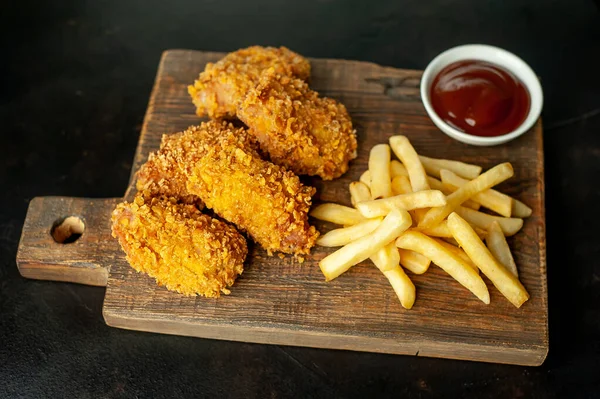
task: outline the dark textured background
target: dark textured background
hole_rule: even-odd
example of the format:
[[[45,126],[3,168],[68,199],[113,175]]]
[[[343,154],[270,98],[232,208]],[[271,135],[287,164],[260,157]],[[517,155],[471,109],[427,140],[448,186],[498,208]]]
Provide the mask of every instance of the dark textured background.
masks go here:
[[[424,398],[445,397],[492,398],[600,397],[600,270],[598,245],[600,149],[600,17],[598,4],[590,0],[564,1],[338,1],[334,0],[290,2],[273,0],[237,1],[20,1],[3,4],[0,14],[2,54],[0,65],[0,328],[0,397],[241,397],[246,398],[390,396]],[[422,69],[438,53],[454,45],[476,42],[501,46],[523,57],[541,77],[546,98],[544,111],[548,230],[548,266],[550,301],[550,354],[543,367],[531,368],[422,358],[235,343],[123,331],[107,327],[100,316],[104,289],[60,283],[29,281],[20,277],[14,260],[28,201],[38,195],[113,197],[124,194],[135,146],[161,52],[169,48],[227,51],[253,44],[285,45],[307,56],[365,60],[397,67]]]

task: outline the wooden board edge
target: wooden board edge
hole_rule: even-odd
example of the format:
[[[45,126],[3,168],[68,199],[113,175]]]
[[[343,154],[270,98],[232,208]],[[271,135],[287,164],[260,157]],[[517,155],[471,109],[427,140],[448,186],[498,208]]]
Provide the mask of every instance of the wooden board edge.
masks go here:
[[[404,355],[509,364],[525,366],[540,366],[544,361],[548,353],[548,345],[530,346],[523,348],[500,346],[495,342],[485,345],[454,342],[450,344],[446,342],[417,339],[408,341],[399,341],[383,338],[371,337],[367,340],[363,337],[339,334],[293,330],[283,333],[277,328],[203,324],[181,320],[170,320],[163,318],[125,316],[117,312],[112,312],[103,307],[103,317],[108,326],[130,330],[220,340],[263,344],[308,347],[325,349],[346,350],[387,354]]]
[[[537,164],[539,169],[538,174],[538,186],[540,191],[539,202],[539,207],[541,214],[541,225],[538,232],[539,240],[540,274],[544,280],[542,286],[543,295],[542,295],[544,315],[543,338],[545,342],[546,349],[546,357],[549,349],[549,320],[547,270],[546,225],[546,212],[545,197],[546,193],[545,186],[545,165],[544,152],[543,125],[541,116],[538,121],[538,126],[537,130],[538,134],[537,141],[538,139]]]
[[[107,236],[109,227],[103,222],[110,218],[110,212],[122,198],[98,198],[51,196],[45,197],[35,197],[30,201],[23,225],[15,259],[19,272],[23,278],[67,282],[96,286],[106,286],[108,281],[110,266],[103,266],[104,257],[99,257],[97,253],[99,249],[106,250],[108,245],[104,241],[100,243],[94,236]],[[85,223],[85,231],[77,243],[65,244],[55,242],[51,234],[52,224],[68,216],[80,217]],[[111,238],[111,249],[118,249],[118,243]]]
[[[74,267],[70,266],[54,265],[42,264],[31,262],[19,261],[17,263],[19,271],[22,277],[30,279],[50,281],[57,281],[81,284],[93,286],[106,287],[109,276],[109,272],[107,268],[100,267],[94,268],[83,268],[78,272]]]

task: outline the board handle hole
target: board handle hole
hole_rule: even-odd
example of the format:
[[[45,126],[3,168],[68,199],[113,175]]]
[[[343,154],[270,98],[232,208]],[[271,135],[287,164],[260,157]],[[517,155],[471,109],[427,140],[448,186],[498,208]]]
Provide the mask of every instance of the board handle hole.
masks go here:
[[[69,216],[58,219],[54,222],[51,230],[51,234],[55,242],[62,244],[68,244],[77,241],[83,233],[85,229],[85,225],[82,219],[77,216]]]

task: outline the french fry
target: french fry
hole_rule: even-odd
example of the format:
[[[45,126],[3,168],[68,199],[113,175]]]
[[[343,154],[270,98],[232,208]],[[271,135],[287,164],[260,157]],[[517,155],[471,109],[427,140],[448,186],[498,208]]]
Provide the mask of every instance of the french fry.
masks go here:
[[[490,226],[486,240],[486,245],[490,252],[499,263],[506,267],[514,276],[518,278],[518,273],[516,265],[508,244],[506,240],[503,232],[498,222],[494,221]]]
[[[444,238],[452,237],[451,233],[447,226],[447,222],[445,220],[434,226],[427,228],[423,228],[417,227],[417,230],[429,236],[434,237],[446,237]]]
[[[459,245],[453,237],[451,238],[446,238],[444,237],[440,239],[454,246],[456,246],[458,247]]]
[[[473,225],[471,226],[481,240],[483,240],[487,237],[488,231]]]
[[[391,160],[390,165],[390,176],[393,180],[393,178],[400,175],[408,177],[408,172],[404,166],[399,161],[395,160]],[[371,176],[369,170],[365,170],[360,177],[359,180],[365,184],[370,188]]]
[[[511,217],[520,218],[524,218],[529,217],[532,213],[532,209],[522,202],[514,198],[510,197],[512,201]],[[428,182],[431,188],[432,189],[439,190],[448,195],[451,193],[444,185],[441,181],[433,177],[428,176]],[[471,208],[475,210],[479,210],[479,204],[471,200],[467,200],[461,205]],[[497,190],[490,189],[487,191],[495,191]]]
[[[400,264],[405,268],[415,274],[421,274],[425,273],[428,269],[430,265],[431,261],[427,258],[419,253],[406,249],[398,248],[400,256]]]
[[[412,192],[412,188],[409,181],[408,177],[404,176],[396,176],[392,181],[392,190],[395,195],[407,194]],[[413,225],[417,226],[420,221],[429,208],[421,208],[410,211],[411,216],[413,220]]]
[[[424,229],[417,227],[416,231],[417,230],[429,236],[435,237],[446,238],[451,238],[452,235],[447,225],[447,221],[445,220],[440,223],[430,228],[426,228]],[[487,235],[487,231],[478,227],[474,227],[474,229],[480,238],[484,240]]]
[[[511,197],[493,189],[488,189],[477,194],[472,197],[472,200],[478,203],[482,206],[495,212],[505,217],[511,217],[513,205],[513,200]],[[470,181],[460,177],[451,171],[443,169],[440,173],[444,185],[450,188],[452,192]]]
[[[359,181],[366,185],[366,186],[370,188],[371,180],[371,178],[369,170],[366,170],[366,171],[362,173],[359,179]]]
[[[310,213],[311,216],[317,219],[322,220],[341,225],[349,226],[366,221],[366,218],[362,216],[360,212],[356,209],[341,205],[332,203],[326,203],[316,206]]]
[[[522,202],[518,200],[513,198],[512,208],[512,212],[511,216],[513,217],[520,218],[525,218],[531,216],[532,212],[532,209]]]
[[[390,169],[390,159],[391,161],[390,147],[386,144],[379,144],[371,148],[369,159],[369,169],[371,180],[370,188],[372,199],[385,198],[392,196]]]
[[[409,210],[421,208],[441,206],[446,203],[446,198],[440,191],[434,190],[425,190],[381,199],[368,201],[357,204],[357,208],[364,217],[371,218],[387,215],[392,209],[400,209]]]
[[[317,239],[316,244],[327,247],[333,247],[342,246],[347,244],[374,231],[382,222],[383,218],[378,218],[376,219],[370,219],[360,223],[347,227],[332,230],[322,235]]]
[[[443,184],[442,181],[434,177],[428,176],[427,175],[427,180],[430,187],[432,189],[438,190],[443,192],[446,194],[450,194],[447,189]]]
[[[396,247],[393,241],[387,245],[370,257],[371,260],[388,279],[397,295],[403,307],[409,309],[413,306],[416,295],[416,291],[414,285],[399,265],[400,259],[399,249]]]
[[[371,200],[371,194],[368,186],[363,183],[359,181],[357,182],[351,182],[349,185],[349,190],[351,197],[351,201],[356,208],[356,204],[362,202]]]
[[[408,177],[400,175],[393,178],[391,184],[393,194],[396,195],[407,194],[412,192],[412,188]]]
[[[377,228],[372,232],[350,243],[324,258],[319,263],[320,268],[327,281],[334,279],[346,271],[352,266],[368,258],[386,245],[391,242],[410,226],[412,222],[410,216],[407,211],[395,209],[388,214]]]
[[[407,170],[410,180],[413,192],[416,192],[430,189],[427,180],[427,176],[416,152],[407,137],[403,136],[393,136],[388,140],[393,151]]]
[[[370,256],[371,261],[374,263],[377,268],[383,272],[387,271],[399,266],[400,262],[400,255],[398,249],[392,241],[374,254]]]
[[[413,219],[413,225],[416,227],[423,219],[428,210],[432,208],[418,208],[420,209],[415,209],[411,211],[411,216]]]
[[[510,163],[503,163],[492,168],[467,183],[448,196],[446,205],[429,210],[420,224],[424,228],[430,227],[436,225],[444,219],[460,205],[467,200],[476,194],[492,187],[513,176],[514,172]]]
[[[489,215],[484,213],[460,206],[455,209],[455,212],[469,223],[474,226],[487,231],[494,221],[498,222],[505,236],[511,236],[517,233],[523,227],[523,219],[517,218],[507,218]]]
[[[478,267],[474,264],[468,256],[462,249],[457,246],[455,246],[441,239],[437,239],[433,239],[440,244],[459,257],[475,270],[479,273],[479,271]]]
[[[496,260],[482,242],[467,221],[460,217],[457,213],[454,212],[448,216],[448,225],[455,239],[470,258],[478,267],[490,280],[494,285],[511,303],[518,308],[529,299],[529,295],[518,279],[505,267],[496,261]]]
[[[453,277],[457,281],[471,292],[486,304],[490,304],[490,299],[488,290],[484,282],[476,271],[460,258],[433,239],[417,231],[410,230],[401,235],[396,241],[396,245],[400,248],[412,250],[421,254],[429,259]]]
[[[422,164],[427,173],[428,174],[435,177],[440,178],[440,170],[445,169],[449,170],[464,178],[471,180],[480,175],[482,169],[480,166],[474,165],[452,160],[430,158],[420,155],[419,157]]]
[[[441,181],[434,177],[428,176],[427,179],[431,189],[442,191],[446,195],[450,194],[455,190],[449,190]],[[468,200],[463,203],[463,205],[472,209],[477,210],[480,208],[480,204],[475,202],[471,200]]]
[[[409,177],[407,169],[402,164],[402,163],[397,160],[391,160],[390,165],[390,175],[392,179],[397,176],[402,176]]]
[[[396,266],[396,267],[383,273],[391,284],[402,306],[406,309],[411,309],[414,304],[416,297],[416,290],[414,285],[410,279],[402,269],[400,266]]]

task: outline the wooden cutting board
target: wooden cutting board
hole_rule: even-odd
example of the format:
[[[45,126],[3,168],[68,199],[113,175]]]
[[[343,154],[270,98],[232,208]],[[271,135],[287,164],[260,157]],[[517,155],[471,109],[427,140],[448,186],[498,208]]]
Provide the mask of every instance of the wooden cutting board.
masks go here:
[[[533,215],[527,219],[521,232],[509,239],[522,280],[532,298],[517,310],[486,279],[491,295],[491,305],[485,305],[435,265],[425,275],[410,275],[417,289],[417,300],[412,310],[403,309],[385,277],[367,261],[355,267],[334,281],[327,283],[316,264],[333,250],[315,246],[310,257],[301,265],[291,257],[269,257],[256,245],[252,245],[244,272],[232,288],[231,295],[215,299],[183,296],[156,285],[155,281],[129,267],[116,241],[110,237],[109,215],[119,199],[82,199],[58,197],[43,197],[32,199],[25,223],[17,257],[18,268],[24,277],[107,286],[103,314],[108,325],[120,328],[227,340],[416,355],[526,365],[540,365],[548,353],[548,333],[542,129],[539,121],[531,131],[511,143],[496,147],[473,147],[452,140],[439,131],[426,115],[419,93],[420,71],[395,69],[357,61],[314,59],[311,86],[322,94],[342,101],[349,110],[358,133],[359,155],[346,175],[332,183],[310,178],[305,181],[318,187],[314,202],[332,201],[350,205],[347,188],[366,168],[370,148],[377,143],[386,143],[389,136],[400,133],[408,136],[419,153],[429,156],[451,158],[488,167],[510,160],[515,170],[515,177],[501,186],[502,190],[520,199],[533,208]],[[147,111],[133,166],[132,177],[125,199],[131,200],[135,192],[135,171],[159,145],[162,133],[177,132],[199,122],[186,89],[208,62],[221,58],[224,54],[171,49],[163,54]],[[76,242],[68,244],[57,244],[49,233],[53,224],[70,215],[79,216],[85,222],[85,231]],[[322,232],[334,226],[314,222]]]

